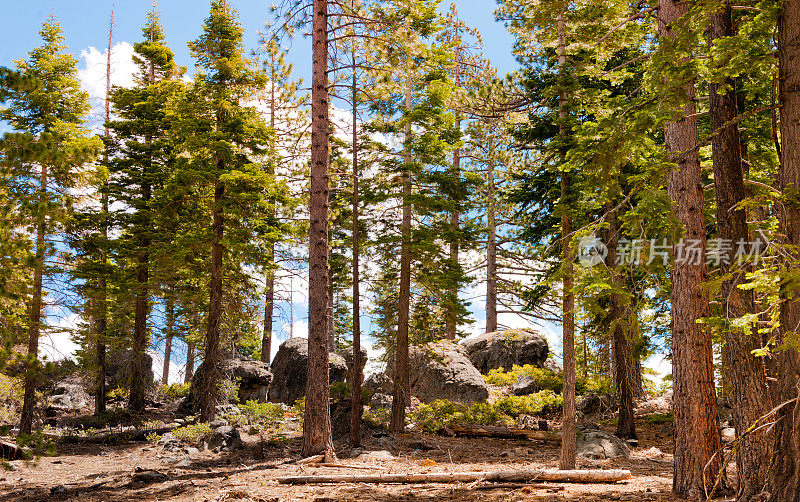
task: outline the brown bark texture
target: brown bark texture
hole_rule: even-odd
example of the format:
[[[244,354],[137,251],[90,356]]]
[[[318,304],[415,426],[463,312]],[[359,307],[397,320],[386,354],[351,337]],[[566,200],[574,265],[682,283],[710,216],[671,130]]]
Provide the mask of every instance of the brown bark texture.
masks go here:
[[[779,179],[783,199],[777,208],[782,232],[785,236],[786,256],[785,271],[796,273],[800,246],[800,140],[800,0],[789,0],[783,3],[783,10],[778,21],[777,43],[778,47],[781,159]],[[770,471],[769,490],[772,502],[800,502],[800,400],[782,407],[775,415],[775,452]],[[796,279],[794,283],[789,280],[782,283],[780,292],[783,301],[781,305],[779,334],[781,342],[796,341],[800,330],[800,301]],[[797,348],[787,348],[778,354],[779,363],[778,404],[798,398],[798,386],[800,382],[800,359]]]
[[[329,94],[327,72],[328,50],[327,24],[328,6],[326,0],[313,0],[312,51],[312,127],[309,250],[309,317],[307,382],[302,453],[304,457],[320,454],[333,455],[333,451],[329,399],[328,296],[329,292],[328,244],[329,194]]]
[[[686,103],[680,110],[681,117],[665,126],[666,151],[676,165],[667,175],[667,189],[676,218],[684,228],[683,243],[693,243],[699,251],[697,259],[690,254],[684,256],[679,242],[673,245],[673,257],[671,305],[672,319],[674,445],[674,459],[673,493],[684,497],[705,498],[721,466],[721,447],[713,365],[713,352],[711,336],[707,327],[696,322],[709,314],[707,293],[702,286],[708,279],[705,257],[706,245],[706,232],[703,209],[703,189],[699,157],[694,147],[698,142],[694,81],[684,82],[682,90]],[[659,0],[659,34],[661,38],[674,37],[673,26],[689,9],[688,3],[671,0]]]

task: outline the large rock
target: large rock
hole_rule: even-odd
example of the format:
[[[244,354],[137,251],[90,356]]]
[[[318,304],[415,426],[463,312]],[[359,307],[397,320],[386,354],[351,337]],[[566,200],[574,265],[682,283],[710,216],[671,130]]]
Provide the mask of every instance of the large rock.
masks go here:
[[[624,441],[610,433],[598,430],[590,430],[586,431],[579,431],[577,439],[577,455],[585,458],[598,459],[617,458],[622,457],[626,458],[630,456],[630,449]]]
[[[525,375],[521,375],[514,384],[513,383],[510,389],[513,395],[520,396],[527,395],[535,393],[541,390],[539,385],[535,378]]]
[[[362,387],[367,390],[373,393],[391,394],[393,390],[392,378],[385,372],[380,372],[378,373],[374,373],[365,379]]]
[[[337,350],[336,354],[342,357],[346,364],[347,370],[347,374],[346,381],[350,383],[350,372],[352,371],[353,359],[353,353],[352,346],[347,346],[347,347]],[[360,360],[360,366],[359,370],[363,376],[364,368],[367,362],[368,356],[367,350],[362,346],[360,352],[361,355]]]
[[[265,363],[251,359],[238,353],[238,352],[224,354],[220,369],[222,378],[237,382],[237,398],[240,403],[251,401],[265,402],[273,377],[269,370],[269,366]],[[205,367],[202,363],[194,373],[189,394],[182,404],[181,409],[186,412],[196,409],[196,390],[200,389]]]
[[[47,398],[48,405],[54,409],[67,410],[78,410],[87,407],[91,399],[89,395],[86,391],[83,386],[78,383],[66,382],[60,382],[54,386],[53,394]]]
[[[466,403],[487,401],[489,395],[489,391],[485,381],[480,373],[471,362],[465,349],[456,343],[445,341],[428,343],[423,346],[417,346],[409,348],[409,367],[412,395],[417,397],[424,402],[430,402],[439,399],[445,399]]]
[[[509,371],[513,365],[521,365],[530,364],[541,368],[547,359],[549,350],[547,340],[541,335],[535,332],[526,330],[506,330],[508,331],[486,333],[477,337],[464,340],[462,344],[474,366],[483,374],[493,369],[504,368]]]
[[[130,386],[133,351],[128,349],[121,350],[113,350],[107,353],[105,366],[106,380],[106,389],[111,390],[118,388],[129,388]],[[146,385],[145,388],[149,389],[153,388],[155,377],[152,368],[153,358],[148,354],[143,354],[144,361]]]
[[[274,379],[267,398],[272,402],[278,402],[293,405],[297,399],[304,397],[306,388],[308,355],[308,341],[304,338],[292,338],[281,344],[272,362],[271,369]],[[329,360],[329,377],[331,382],[343,382],[347,380],[348,368],[345,360],[342,356],[331,353]]]

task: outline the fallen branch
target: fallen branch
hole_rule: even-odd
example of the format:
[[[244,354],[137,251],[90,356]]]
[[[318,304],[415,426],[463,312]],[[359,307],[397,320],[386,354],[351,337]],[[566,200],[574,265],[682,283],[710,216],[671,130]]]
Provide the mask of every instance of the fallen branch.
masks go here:
[[[457,436],[498,438],[507,439],[523,439],[549,441],[561,441],[561,437],[560,433],[548,431],[536,431],[524,429],[512,429],[505,427],[489,426],[466,424],[456,424],[450,428]]]
[[[325,454],[316,455],[295,461],[294,464],[299,465],[318,464],[325,461]]]
[[[572,483],[614,483],[632,478],[629,470],[540,470],[533,470],[478,472],[442,473],[357,475],[337,475],[323,476],[319,475],[305,476],[293,476],[277,478],[278,483],[285,484],[360,483],[399,483],[403,484],[422,483],[443,483],[483,481],[492,482],[549,482]]]
[[[381,470],[386,468],[379,466],[350,465],[335,463],[319,463],[311,466],[314,467],[318,467],[341,468],[361,470]]]

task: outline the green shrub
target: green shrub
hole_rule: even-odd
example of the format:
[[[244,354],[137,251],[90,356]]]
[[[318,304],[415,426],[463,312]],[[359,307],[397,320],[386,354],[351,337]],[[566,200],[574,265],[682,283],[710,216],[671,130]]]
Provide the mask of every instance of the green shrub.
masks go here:
[[[213,431],[208,423],[199,423],[197,424],[190,424],[173,430],[170,434],[179,441],[191,444],[198,444],[205,440],[209,439]]]
[[[381,429],[387,429],[390,423],[391,413],[389,409],[380,407],[378,408],[373,408],[369,407],[365,409],[362,418],[366,423],[373,427]]]
[[[227,402],[236,404],[239,403],[239,379],[231,380],[233,379],[222,379],[219,386],[220,395],[225,399],[227,399]]]
[[[13,378],[0,373],[0,425],[5,424],[13,424],[19,422],[19,410],[21,410],[24,391],[22,379],[18,378]]]
[[[553,391],[548,389],[533,394],[522,396],[505,396],[495,402],[494,406],[499,409],[502,413],[515,418],[521,415],[535,415],[543,412],[555,410],[563,405],[563,399],[561,395],[556,395]]]
[[[183,398],[189,395],[191,384],[187,382],[183,384],[176,383],[168,385],[163,385],[159,387],[158,392],[159,397],[166,400],[171,399]]]
[[[290,410],[290,413],[293,413],[295,415],[302,421],[304,417],[305,401],[305,397],[300,397],[302,398],[297,399],[295,403]]]
[[[476,403],[469,406],[447,400],[437,400],[431,403],[423,404],[414,412],[410,416],[411,421],[424,430],[433,431],[459,423],[467,423],[479,425],[500,425],[509,426],[513,424],[515,418],[521,415],[534,415],[557,408],[563,404],[562,397],[549,390],[545,390],[537,393],[525,396],[506,396],[493,403]]]
[[[348,383],[342,382],[332,382],[329,387],[329,396],[335,401],[349,399],[352,391],[351,387]]]
[[[239,407],[242,413],[247,419],[249,424],[258,424],[272,427],[280,424],[283,420],[285,412],[281,405],[267,402],[257,402],[252,400]]]
[[[124,400],[128,400],[129,390],[119,387],[117,387],[106,394],[108,399]]]
[[[614,385],[611,379],[602,375],[594,375],[596,376],[591,376],[585,379],[581,377],[577,378],[576,383],[576,394],[584,394],[589,392],[600,395],[601,394],[613,394],[615,390]]]
[[[645,417],[644,421],[650,424],[660,424],[669,423],[673,422],[673,415],[670,411],[670,413],[656,413]]]
[[[553,392],[560,393],[563,387],[563,379],[561,374],[556,373],[549,369],[545,368],[540,368],[533,365],[523,365],[525,366],[514,365],[512,369],[506,372],[502,368],[490,370],[484,377],[487,383],[493,385],[512,385],[521,376],[528,376],[534,378],[542,390],[552,390]]]

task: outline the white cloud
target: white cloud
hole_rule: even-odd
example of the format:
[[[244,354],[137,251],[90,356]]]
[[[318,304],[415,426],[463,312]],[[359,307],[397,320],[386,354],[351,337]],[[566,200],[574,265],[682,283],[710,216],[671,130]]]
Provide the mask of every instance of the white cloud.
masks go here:
[[[78,328],[81,322],[81,317],[77,314],[74,314],[60,318],[55,326],[57,330],[55,333],[47,334],[40,338],[39,343],[39,358],[46,358],[51,361],[55,361],[67,359],[74,359],[76,352],[81,348],[72,338],[72,331]]]
[[[106,78],[107,50],[100,52],[97,48],[90,46],[89,48],[81,51],[81,57],[85,62],[85,66],[77,72],[84,88],[90,95],[92,99],[104,100],[106,93]],[[138,71],[138,66],[131,60],[134,52],[133,46],[127,42],[119,42],[112,46],[111,57],[111,86],[132,87],[134,83],[134,76]]]
[[[180,365],[176,364],[172,358],[170,362],[169,380],[168,384],[177,383],[182,383],[184,378],[183,377],[185,373],[185,364]],[[152,367],[156,380],[161,380],[163,373],[163,368],[164,360],[163,353],[152,351],[148,351],[148,354],[152,357],[153,361]]]

